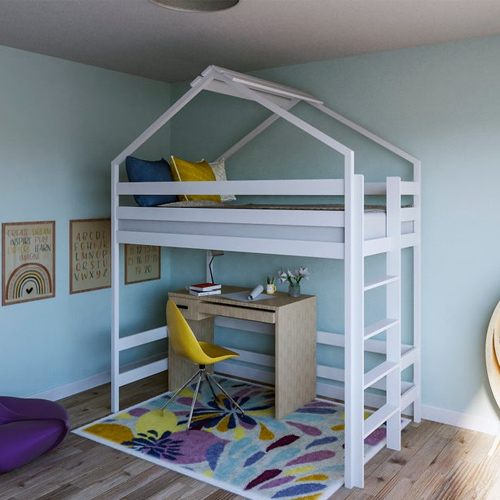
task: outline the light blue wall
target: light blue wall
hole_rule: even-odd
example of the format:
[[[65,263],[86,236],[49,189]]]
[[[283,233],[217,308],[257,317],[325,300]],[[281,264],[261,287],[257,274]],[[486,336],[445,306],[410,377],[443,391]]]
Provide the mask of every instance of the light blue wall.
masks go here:
[[[56,220],[56,298],[0,307],[0,395],[28,396],[109,371],[110,365],[110,289],[69,295],[69,220],[110,217],[110,162],[148,126],[170,103],[170,87],[165,84],[0,46],[0,222]],[[163,280],[123,286],[123,322],[125,332],[133,331],[146,325],[159,326],[164,320],[165,284],[169,276],[168,254],[164,254]],[[142,157],[155,158],[169,150],[169,130],[165,129],[141,150]]]
[[[324,100],[327,105],[422,160],[423,175],[423,402],[428,406],[493,419],[499,415],[489,390],[484,363],[484,341],[489,318],[500,296],[500,271],[498,251],[500,244],[500,198],[497,193],[500,182],[500,143],[498,136],[500,117],[499,80],[500,36],[455,43],[418,48],[268,70],[253,73],[257,76],[308,91]],[[247,104],[230,104],[230,113],[217,108],[223,97],[204,98],[176,119],[177,125],[172,132],[172,152],[196,160],[203,156],[210,160],[221,153],[255,123],[259,113],[252,111],[248,123],[242,113],[249,109]],[[342,273],[337,264],[313,259],[299,259],[231,254],[220,261],[219,281],[251,285],[280,266],[309,265],[313,277],[303,285],[304,292],[318,294],[319,328],[335,332],[342,310],[336,293],[326,293],[331,283],[325,277]],[[283,167],[317,168],[324,153],[294,132],[291,140],[285,138],[285,125],[269,131],[270,138],[260,138],[228,163],[228,177],[244,174],[277,172]],[[384,155],[361,153],[362,171],[379,166]],[[187,86],[179,84],[172,88],[173,97],[181,96]],[[195,256],[184,257],[186,264]]]

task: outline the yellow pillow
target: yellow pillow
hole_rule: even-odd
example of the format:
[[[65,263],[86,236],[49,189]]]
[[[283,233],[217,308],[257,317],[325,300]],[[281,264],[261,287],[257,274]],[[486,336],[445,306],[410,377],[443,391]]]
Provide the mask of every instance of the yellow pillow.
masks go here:
[[[171,171],[175,181],[215,181],[216,179],[215,175],[209,163],[204,160],[197,162],[191,162],[172,156],[171,157]],[[197,200],[207,200],[221,202],[221,197],[218,195],[179,195],[178,197],[180,201]]]

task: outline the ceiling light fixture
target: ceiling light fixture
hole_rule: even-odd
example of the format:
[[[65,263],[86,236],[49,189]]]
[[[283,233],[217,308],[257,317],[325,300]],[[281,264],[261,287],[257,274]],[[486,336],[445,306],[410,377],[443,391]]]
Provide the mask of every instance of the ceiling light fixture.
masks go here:
[[[240,0],[149,0],[153,3],[159,6],[175,10],[189,12],[213,12],[225,10],[235,6]]]

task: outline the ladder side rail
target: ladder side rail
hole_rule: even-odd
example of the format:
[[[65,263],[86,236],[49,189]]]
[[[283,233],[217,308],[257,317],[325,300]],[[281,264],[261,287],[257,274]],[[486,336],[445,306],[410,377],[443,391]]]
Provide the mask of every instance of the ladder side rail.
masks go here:
[[[363,346],[364,324],[364,292],[363,288],[364,274],[364,258],[363,251],[364,229],[364,180],[362,175],[354,175],[354,154],[345,157],[345,235],[344,270],[345,348],[344,352],[345,360],[345,406],[346,410],[345,427],[345,484],[347,488],[358,487],[364,487],[364,443],[363,439],[364,431],[364,351]]]
[[[387,317],[398,319],[397,323],[386,332],[387,346],[387,361],[397,364],[398,368],[390,372],[387,376],[387,404],[398,409],[387,421],[387,446],[392,449],[401,450],[401,340],[401,312],[402,308],[401,291],[401,179],[397,177],[388,177],[387,182],[387,235],[391,241],[391,247],[386,256],[386,269],[388,275],[400,277],[398,279],[386,285],[386,303]]]

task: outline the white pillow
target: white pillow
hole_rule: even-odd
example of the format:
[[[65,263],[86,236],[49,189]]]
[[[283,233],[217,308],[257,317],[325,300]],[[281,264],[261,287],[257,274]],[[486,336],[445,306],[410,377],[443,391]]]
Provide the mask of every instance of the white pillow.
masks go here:
[[[223,159],[217,162],[213,162],[209,163],[210,167],[211,167],[217,181],[227,181],[225,166],[225,160]],[[235,201],[236,197],[233,195],[220,195],[222,202]]]

